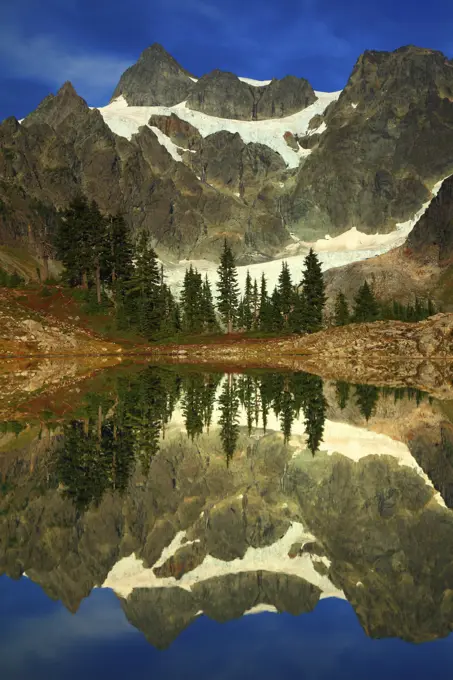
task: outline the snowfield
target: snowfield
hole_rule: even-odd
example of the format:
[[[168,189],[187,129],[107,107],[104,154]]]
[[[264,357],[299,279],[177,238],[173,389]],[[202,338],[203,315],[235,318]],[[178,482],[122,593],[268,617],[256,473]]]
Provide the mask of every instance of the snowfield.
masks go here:
[[[257,121],[247,121],[219,118],[189,109],[184,101],[172,107],[158,106],[149,107],[143,106],[129,106],[122,95],[106,106],[98,109],[106,123],[114,133],[129,139],[138,132],[139,128],[146,125],[152,115],[162,115],[169,116],[173,113],[198,129],[203,137],[225,130],[234,133],[238,133],[246,144],[252,142],[266,145],[281,155],[289,168],[298,167],[301,158],[309,155],[310,150],[302,149],[295,151],[288,146],[283,136],[286,131],[301,135],[307,134],[309,121],[317,114],[322,114],[331,102],[337,100],[342,91],[330,93],[316,92],[318,99],[315,103],[298,113],[282,118]],[[165,136],[158,136],[159,141],[166,146],[175,160],[182,161],[176,146]],[[253,81],[257,84],[264,84],[259,81]]]
[[[257,263],[238,267],[238,281],[241,293],[245,290],[245,282],[248,269],[253,281],[254,277],[259,281],[264,273],[268,283],[268,291],[272,293],[273,287],[277,284],[283,261],[287,263],[294,284],[301,281],[304,265],[304,259],[311,246],[317,252],[324,271],[382,254],[403,244],[413,227],[426,210],[433,198],[437,195],[444,180],[440,180],[432,189],[432,198],[409,220],[403,223],[399,223],[396,230],[387,234],[366,234],[361,232],[354,227],[340,235],[332,238],[328,234],[324,239],[320,239],[313,243],[301,242],[294,234],[290,234],[294,242],[287,246],[281,257],[268,262]],[[203,277],[207,274],[212,286],[217,283],[217,264],[207,260],[182,260],[178,263],[172,263],[164,262],[167,282],[175,293],[180,293],[185,272],[191,264],[201,272]]]

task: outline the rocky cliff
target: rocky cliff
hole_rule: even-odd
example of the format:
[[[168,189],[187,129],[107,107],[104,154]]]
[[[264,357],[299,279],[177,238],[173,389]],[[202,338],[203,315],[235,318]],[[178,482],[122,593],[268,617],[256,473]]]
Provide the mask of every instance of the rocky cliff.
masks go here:
[[[22,238],[36,253],[52,226],[52,211],[67,205],[78,189],[97,201],[103,211],[124,211],[132,231],[147,229],[160,255],[174,259],[202,257],[215,260],[226,235],[243,263],[274,256],[289,242],[290,230],[306,241],[356,228],[367,233],[392,231],[396,224],[411,218],[428,199],[434,184],[453,172],[450,148],[453,141],[453,64],[442,53],[410,46],[391,52],[365,52],[358,60],[340,98],[316,93],[305,79],[293,76],[259,83],[217,70],[196,79],[159,45],[151,45],[123,75],[114,93],[112,107],[122,100],[125,109],[91,110],[68,83],[55,96],[51,95],[20,124],[11,117],[0,126],[0,238],[8,243]],[[419,235],[416,242],[425,250],[428,246]],[[247,133],[239,131],[239,125],[247,125]]]

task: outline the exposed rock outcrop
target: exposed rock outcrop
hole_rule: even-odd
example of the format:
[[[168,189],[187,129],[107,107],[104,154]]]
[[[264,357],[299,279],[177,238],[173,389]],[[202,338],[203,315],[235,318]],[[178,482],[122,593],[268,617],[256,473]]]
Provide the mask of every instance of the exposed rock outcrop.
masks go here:
[[[414,214],[428,197],[428,187],[451,172],[453,168],[450,150],[453,140],[453,64],[440,52],[407,46],[393,52],[365,52],[358,60],[346,86],[339,98],[323,115],[327,125],[319,144],[300,169],[297,185],[288,205],[288,220],[302,237],[313,229],[332,236],[353,227],[367,233],[390,231],[397,222],[403,222]]]
[[[179,65],[177,61],[159,44],[155,43],[141,53],[139,60],[125,71],[113,93],[112,100],[122,95],[131,106],[153,106],[158,105],[171,106],[185,100],[194,83],[192,74]]]

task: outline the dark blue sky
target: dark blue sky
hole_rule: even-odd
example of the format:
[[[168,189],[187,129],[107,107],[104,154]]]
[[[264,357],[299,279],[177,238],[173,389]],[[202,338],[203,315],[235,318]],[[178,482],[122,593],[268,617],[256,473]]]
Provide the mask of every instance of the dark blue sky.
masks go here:
[[[329,91],[342,89],[358,56],[366,49],[392,50],[403,45],[412,44],[441,50],[451,58],[453,54],[453,3],[446,0],[303,0],[0,0],[0,119],[10,115],[22,117],[35,107],[48,92],[55,92],[65,80],[71,80],[80,94],[92,105],[106,104],[123,70],[136,60],[142,50],[154,42],[159,42],[193,73],[198,76],[215,68],[233,71],[238,75],[263,79],[291,74],[306,77],[317,90]]]

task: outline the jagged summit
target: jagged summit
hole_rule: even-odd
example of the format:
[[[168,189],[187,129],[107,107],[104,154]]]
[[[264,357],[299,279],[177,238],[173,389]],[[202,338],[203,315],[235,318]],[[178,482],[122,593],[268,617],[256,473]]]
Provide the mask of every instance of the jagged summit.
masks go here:
[[[153,106],[157,105],[172,106],[186,99],[193,83],[193,76],[185,69],[158,43],[155,43],[142,52],[137,62],[126,70],[121,77],[112,97],[114,99],[122,95],[130,105],[139,106]]]
[[[67,116],[71,114],[77,115],[90,111],[87,102],[81,97],[77,93],[74,87],[70,81],[66,81],[58,91],[56,95],[50,94],[43,100],[36,110],[27,116],[22,124],[27,125],[37,123],[46,123],[54,127],[60,125]]]
[[[281,80],[275,79],[261,83],[244,78],[240,78],[233,73],[216,69],[204,75],[198,80],[178,63],[160,44],[155,43],[141,53],[136,64],[130,67],[122,76],[111,99],[115,99],[122,95],[128,104],[134,106],[172,106],[187,100],[187,108],[213,116],[230,119],[245,120],[258,120],[284,117],[303,110],[316,101],[316,95],[307,80],[293,76],[287,76]]]

